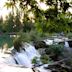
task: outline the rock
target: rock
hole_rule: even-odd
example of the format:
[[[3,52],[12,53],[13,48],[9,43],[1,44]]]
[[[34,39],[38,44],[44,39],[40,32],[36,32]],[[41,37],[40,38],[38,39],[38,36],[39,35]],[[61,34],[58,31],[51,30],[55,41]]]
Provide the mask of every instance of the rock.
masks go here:
[[[72,41],[70,41],[72,40],[68,41],[70,49],[71,47],[72,49]]]
[[[34,45],[36,49],[43,48],[47,48],[49,46],[47,45],[46,44],[44,41],[37,41],[33,43],[35,44]]]

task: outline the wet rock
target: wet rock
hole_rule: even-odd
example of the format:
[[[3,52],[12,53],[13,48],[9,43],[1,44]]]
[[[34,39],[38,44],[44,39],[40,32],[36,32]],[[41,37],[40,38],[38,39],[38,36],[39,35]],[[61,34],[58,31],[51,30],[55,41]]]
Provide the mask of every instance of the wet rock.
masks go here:
[[[46,44],[44,41],[37,41],[33,43],[35,44],[34,45],[36,49],[43,48],[47,48],[49,46],[47,45]]]
[[[70,49],[71,47],[72,49],[72,41],[68,41]]]

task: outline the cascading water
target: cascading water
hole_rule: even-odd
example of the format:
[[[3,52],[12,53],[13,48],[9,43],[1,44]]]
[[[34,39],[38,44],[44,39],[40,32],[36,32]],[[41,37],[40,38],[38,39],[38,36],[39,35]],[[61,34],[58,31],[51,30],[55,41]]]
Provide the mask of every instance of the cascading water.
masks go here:
[[[25,43],[24,47],[25,45],[24,49],[25,47],[25,51],[21,50],[21,53],[17,53],[16,55],[12,54],[14,56],[10,56],[7,58],[6,59],[5,63],[8,64],[13,65],[11,66],[16,65],[17,65],[15,61],[15,59],[18,63],[18,65],[23,65],[27,67],[32,68],[31,65],[33,65],[33,63],[31,63],[32,59],[35,57],[39,58],[41,56],[37,50],[36,50],[34,46],[28,43]],[[36,69],[37,69],[41,72],[52,72],[49,70],[44,69],[44,66],[39,66],[41,67],[36,67]],[[41,64],[38,62],[40,62],[38,58],[37,60],[38,64]]]
[[[48,45],[52,45],[53,44],[53,40],[47,39],[45,39],[44,42]]]
[[[32,63],[32,59],[35,57],[38,57],[39,59],[40,55],[33,45],[32,45],[28,43],[24,43],[24,45],[25,46],[21,47],[25,49],[25,52],[23,49],[19,52],[21,53],[15,52],[14,51],[16,50],[13,49],[12,53],[13,52],[12,56],[11,56],[7,59],[7,63],[10,64],[15,64],[16,62],[17,61],[19,65],[24,65],[28,67],[29,66],[30,68],[32,64],[30,63]],[[14,55],[14,53],[15,53],[15,54]]]
[[[69,48],[69,45],[67,41],[65,41],[65,45],[63,45],[67,48]]]

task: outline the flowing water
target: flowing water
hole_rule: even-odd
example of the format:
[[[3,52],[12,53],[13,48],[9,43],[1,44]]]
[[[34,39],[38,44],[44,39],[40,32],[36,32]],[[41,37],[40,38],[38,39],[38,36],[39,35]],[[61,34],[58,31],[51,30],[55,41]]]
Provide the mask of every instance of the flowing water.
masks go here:
[[[19,72],[20,70],[18,71],[16,67],[14,67],[15,65],[17,65],[14,59],[15,58],[18,61],[18,66],[23,65],[24,63],[25,67],[29,67],[31,69],[31,65],[32,63],[30,63],[33,58],[37,56],[39,58],[41,56],[35,48],[33,45],[30,45],[29,43],[25,43],[26,45],[25,44],[26,52],[22,51],[22,53],[17,53],[17,55],[14,56],[14,58],[11,55],[9,55],[7,57],[5,57],[5,54],[1,56],[1,58],[0,59],[3,64],[3,65],[6,65],[7,69],[4,66],[5,70],[3,70],[3,66],[2,66],[2,72],[9,72],[11,70],[15,72]],[[38,72],[38,69],[40,72],[51,72],[51,70],[49,70],[48,69],[46,70],[46,69],[45,70],[43,66],[40,66],[40,67],[36,67],[36,69],[37,71],[36,72]],[[29,70],[26,71],[24,70],[25,72],[33,72],[32,70],[29,71]],[[21,72],[23,72],[23,68]],[[10,65],[9,67],[8,65]],[[24,54],[24,53],[26,53]],[[1,59],[1,58],[3,58]],[[10,69],[8,70],[8,69]],[[29,56],[30,55],[30,56]],[[1,64],[2,65],[2,64]],[[14,65],[14,66],[13,65]],[[21,68],[20,68],[21,69]]]

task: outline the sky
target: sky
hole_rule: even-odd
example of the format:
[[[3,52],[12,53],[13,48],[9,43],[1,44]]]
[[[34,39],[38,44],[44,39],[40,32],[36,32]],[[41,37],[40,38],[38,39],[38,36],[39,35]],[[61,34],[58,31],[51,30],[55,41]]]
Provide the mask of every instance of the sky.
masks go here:
[[[7,10],[6,6],[5,8],[4,5],[7,0],[0,0],[0,16],[3,16],[4,19],[7,14],[8,16],[8,13],[12,10]]]
[[[10,8],[8,11],[6,7],[4,7],[4,5],[7,0],[0,0],[0,16],[4,16],[3,17],[5,20],[5,16],[9,14],[11,12]],[[43,3],[39,3],[39,7],[43,9],[44,10],[46,10],[48,7]],[[72,12],[72,9],[69,9],[70,12]],[[71,0],[67,0],[69,1]]]

